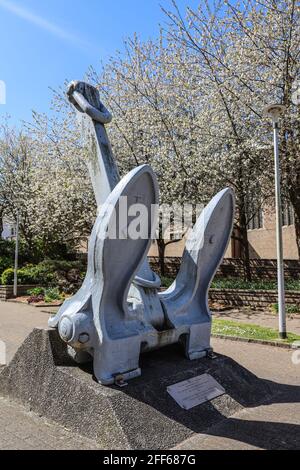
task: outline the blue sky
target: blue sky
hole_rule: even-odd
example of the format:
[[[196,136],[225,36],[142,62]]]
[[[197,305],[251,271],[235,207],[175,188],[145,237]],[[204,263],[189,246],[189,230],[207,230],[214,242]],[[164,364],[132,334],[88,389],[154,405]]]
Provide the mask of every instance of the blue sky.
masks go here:
[[[105,62],[117,50],[122,50],[122,40],[136,32],[143,39],[157,37],[160,25],[166,21],[159,5],[169,8],[172,0],[84,0],[0,0],[0,42],[1,46],[0,79],[6,83],[6,105],[0,104],[0,117],[9,114],[14,124],[19,126],[22,119],[30,121],[32,109],[42,112],[49,111],[51,95],[49,87],[56,88],[63,84],[65,79],[81,79],[90,64],[97,69],[101,60]],[[178,0],[177,3],[183,12],[187,5],[195,8],[198,4],[198,0]]]

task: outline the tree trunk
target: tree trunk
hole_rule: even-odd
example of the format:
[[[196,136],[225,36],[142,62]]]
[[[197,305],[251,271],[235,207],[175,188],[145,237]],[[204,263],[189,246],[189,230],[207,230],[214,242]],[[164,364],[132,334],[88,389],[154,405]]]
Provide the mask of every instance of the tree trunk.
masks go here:
[[[159,239],[159,238],[155,241],[157,241],[158,250],[159,262],[160,274],[161,276],[165,276],[165,251],[166,245],[163,239]]]
[[[243,261],[244,271],[244,279],[248,281],[252,281],[252,276],[250,264],[249,242],[248,241],[248,233],[245,210],[241,209],[239,211],[239,228],[241,240],[241,257]]]

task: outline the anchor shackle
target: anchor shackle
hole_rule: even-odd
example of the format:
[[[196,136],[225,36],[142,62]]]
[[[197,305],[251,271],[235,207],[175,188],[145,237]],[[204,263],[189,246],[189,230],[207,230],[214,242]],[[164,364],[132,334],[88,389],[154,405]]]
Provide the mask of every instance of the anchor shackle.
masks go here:
[[[102,124],[106,124],[112,121],[112,115],[103,104],[100,100],[98,89],[84,82],[78,81],[72,81],[68,86],[67,91],[67,95],[70,102],[74,105],[77,110],[90,116],[93,120]]]
[[[89,316],[84,313],[82,313],[75,315],[67,315],[63,316],[58,325],[58,329],[61,339],[71,346],[78,349],[86,349],[91,346],[94,335],[94,326]]]

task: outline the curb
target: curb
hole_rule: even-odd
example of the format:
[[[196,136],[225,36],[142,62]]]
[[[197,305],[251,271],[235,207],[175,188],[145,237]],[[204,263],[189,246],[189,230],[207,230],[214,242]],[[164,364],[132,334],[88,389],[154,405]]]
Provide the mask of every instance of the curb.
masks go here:
[[[62,303],[57,304],[45,303],[29,303],[26,301],[21,301],[14,299],[7,299],[6,302],[11,303],[15,303],[23,305],[29,305],[29,306],[38,308],[40,307],[42,308],[55,307],[59,308],[62,304]]]
[[[255,339],[245,338],[233,336],[218,334],[211,334],[211,337],[233,341],[245,342],[246,343],[251,343],[276,347],[287,349],[293,349],[292,344],[282,343],[278,341],[271,341]]]

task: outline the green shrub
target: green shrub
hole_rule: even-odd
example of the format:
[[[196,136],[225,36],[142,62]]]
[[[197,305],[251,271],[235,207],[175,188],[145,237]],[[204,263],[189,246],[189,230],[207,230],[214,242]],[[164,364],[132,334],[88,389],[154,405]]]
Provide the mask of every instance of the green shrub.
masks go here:
[[[8,257],[11,261],[9,266],[12,267],[15,254],[15,241],[5,240],[0,240],[0,257]],[[25,241],[20,236],[18,254],[19,258],[19,265],[22,266],[27,262],[34,259],[32,249],[33,248],[29,249]]]
[[[14,270],[13,268],[9,268],[5,270],[4,270],[1,276],[1,284],[4,285],[11,285],[13,284],[14,276]]]
[[[65,274],[72,269],[82,269],[82,263],[78,261],[52,260],[45,260],[40,263],[36,265],[27,265],[23,268],[35,281],[35,283],[50,287],[56,287],[59,280],[61,274],[65,275]]]
[[[300,290],[300,281],[298,280],[290,279],[286,281],[285,282],[285,286],[287,290],[291,290],[298,291]]]
[[[287,304],[286,307],[286,312],[287,314],[300,313],[300,306],[296,304]]]
[[[27,294],[31,296],[27,299],[28,303],[35,303],[41,301],[43,301],[47,303],[50,303],[56,300],[62,300],[66,297],[61,293],[58,288],[51,288],[37,287],[27,291]]]
[[[34,274],[30,269],[26,269],[25,267],[23,268],[18,270],[18,282],[21,284],[36,284],[38,283]]]
[[[27,270],[24,268],[17,270],[17,274],[18,284],[24,285],[29,284],[35,284],[37,283],[34,275],[31,271]],[[9,269],[4,270],[1,276],[1,281],[2,285],[12,285],[14,281],[14,269],[12,268],[7,268]]]
[[[246,281],[242,279],[236,278],[225,278],[223,279],[219,278],[215,278],[212,283],[211,287],[221,289],[234,289],[257,290],[277,290],[277,282],[274,280],[264,280]],[[291,290],[300,291],[300,280],[286,280],[285,285],[286,290]]]
[[[44,293],[45,289],[42,287],[34,287],[36,288],[29,289],[27,292],[27,294],[31,296],[35,296],[44,295],[45,291]]]
[[[300,305],[294,304],[286,304],[285,309],[286,307],[286,313],[289,314],[295,314],[300,313]],[[271,305],[272,310],[277,314],[279,310],[278,305],[278,303],[276,303]]]
[[[85,274],[82,262],[78,261],[52,260],[45,260],[37,265],[31,264],[27,264],[18,270],[18,283],[22,285],[27,284],[32,284],[41,285],[50,288],[59,287],[62,292],[72,293],[80,287]],[[14,273],[13,267],[4,270],[0,279],[0,282],[5,285],[13,285]],[[29,295],[41,295],[39,294],[32,294],[30,291]]]
[[[2,272],[8,268],[12,267],[13,263],[12,258],[11,258],[7,256],[0,256],[0,274],[2,274]]]
[[[45,289],[45,295],[44,299],[46,303],[50,303],[55,300],[60,300],[63,298],[58,289],[59,288],[48,288],[50,289]]]
[[[55,278],[54,273],[49,267],[45,266],[40,263],[41,264],[35,265],[26,265],[23,269],[26,273],[32,280],[34,285],[35,284],[41,284],[47,286],[54,286],[55,284]]]
[[[15,241],[5,240],[0,239],[0,257],[7,257],[11,259],[12,260],[14,259],[15,247]]]

